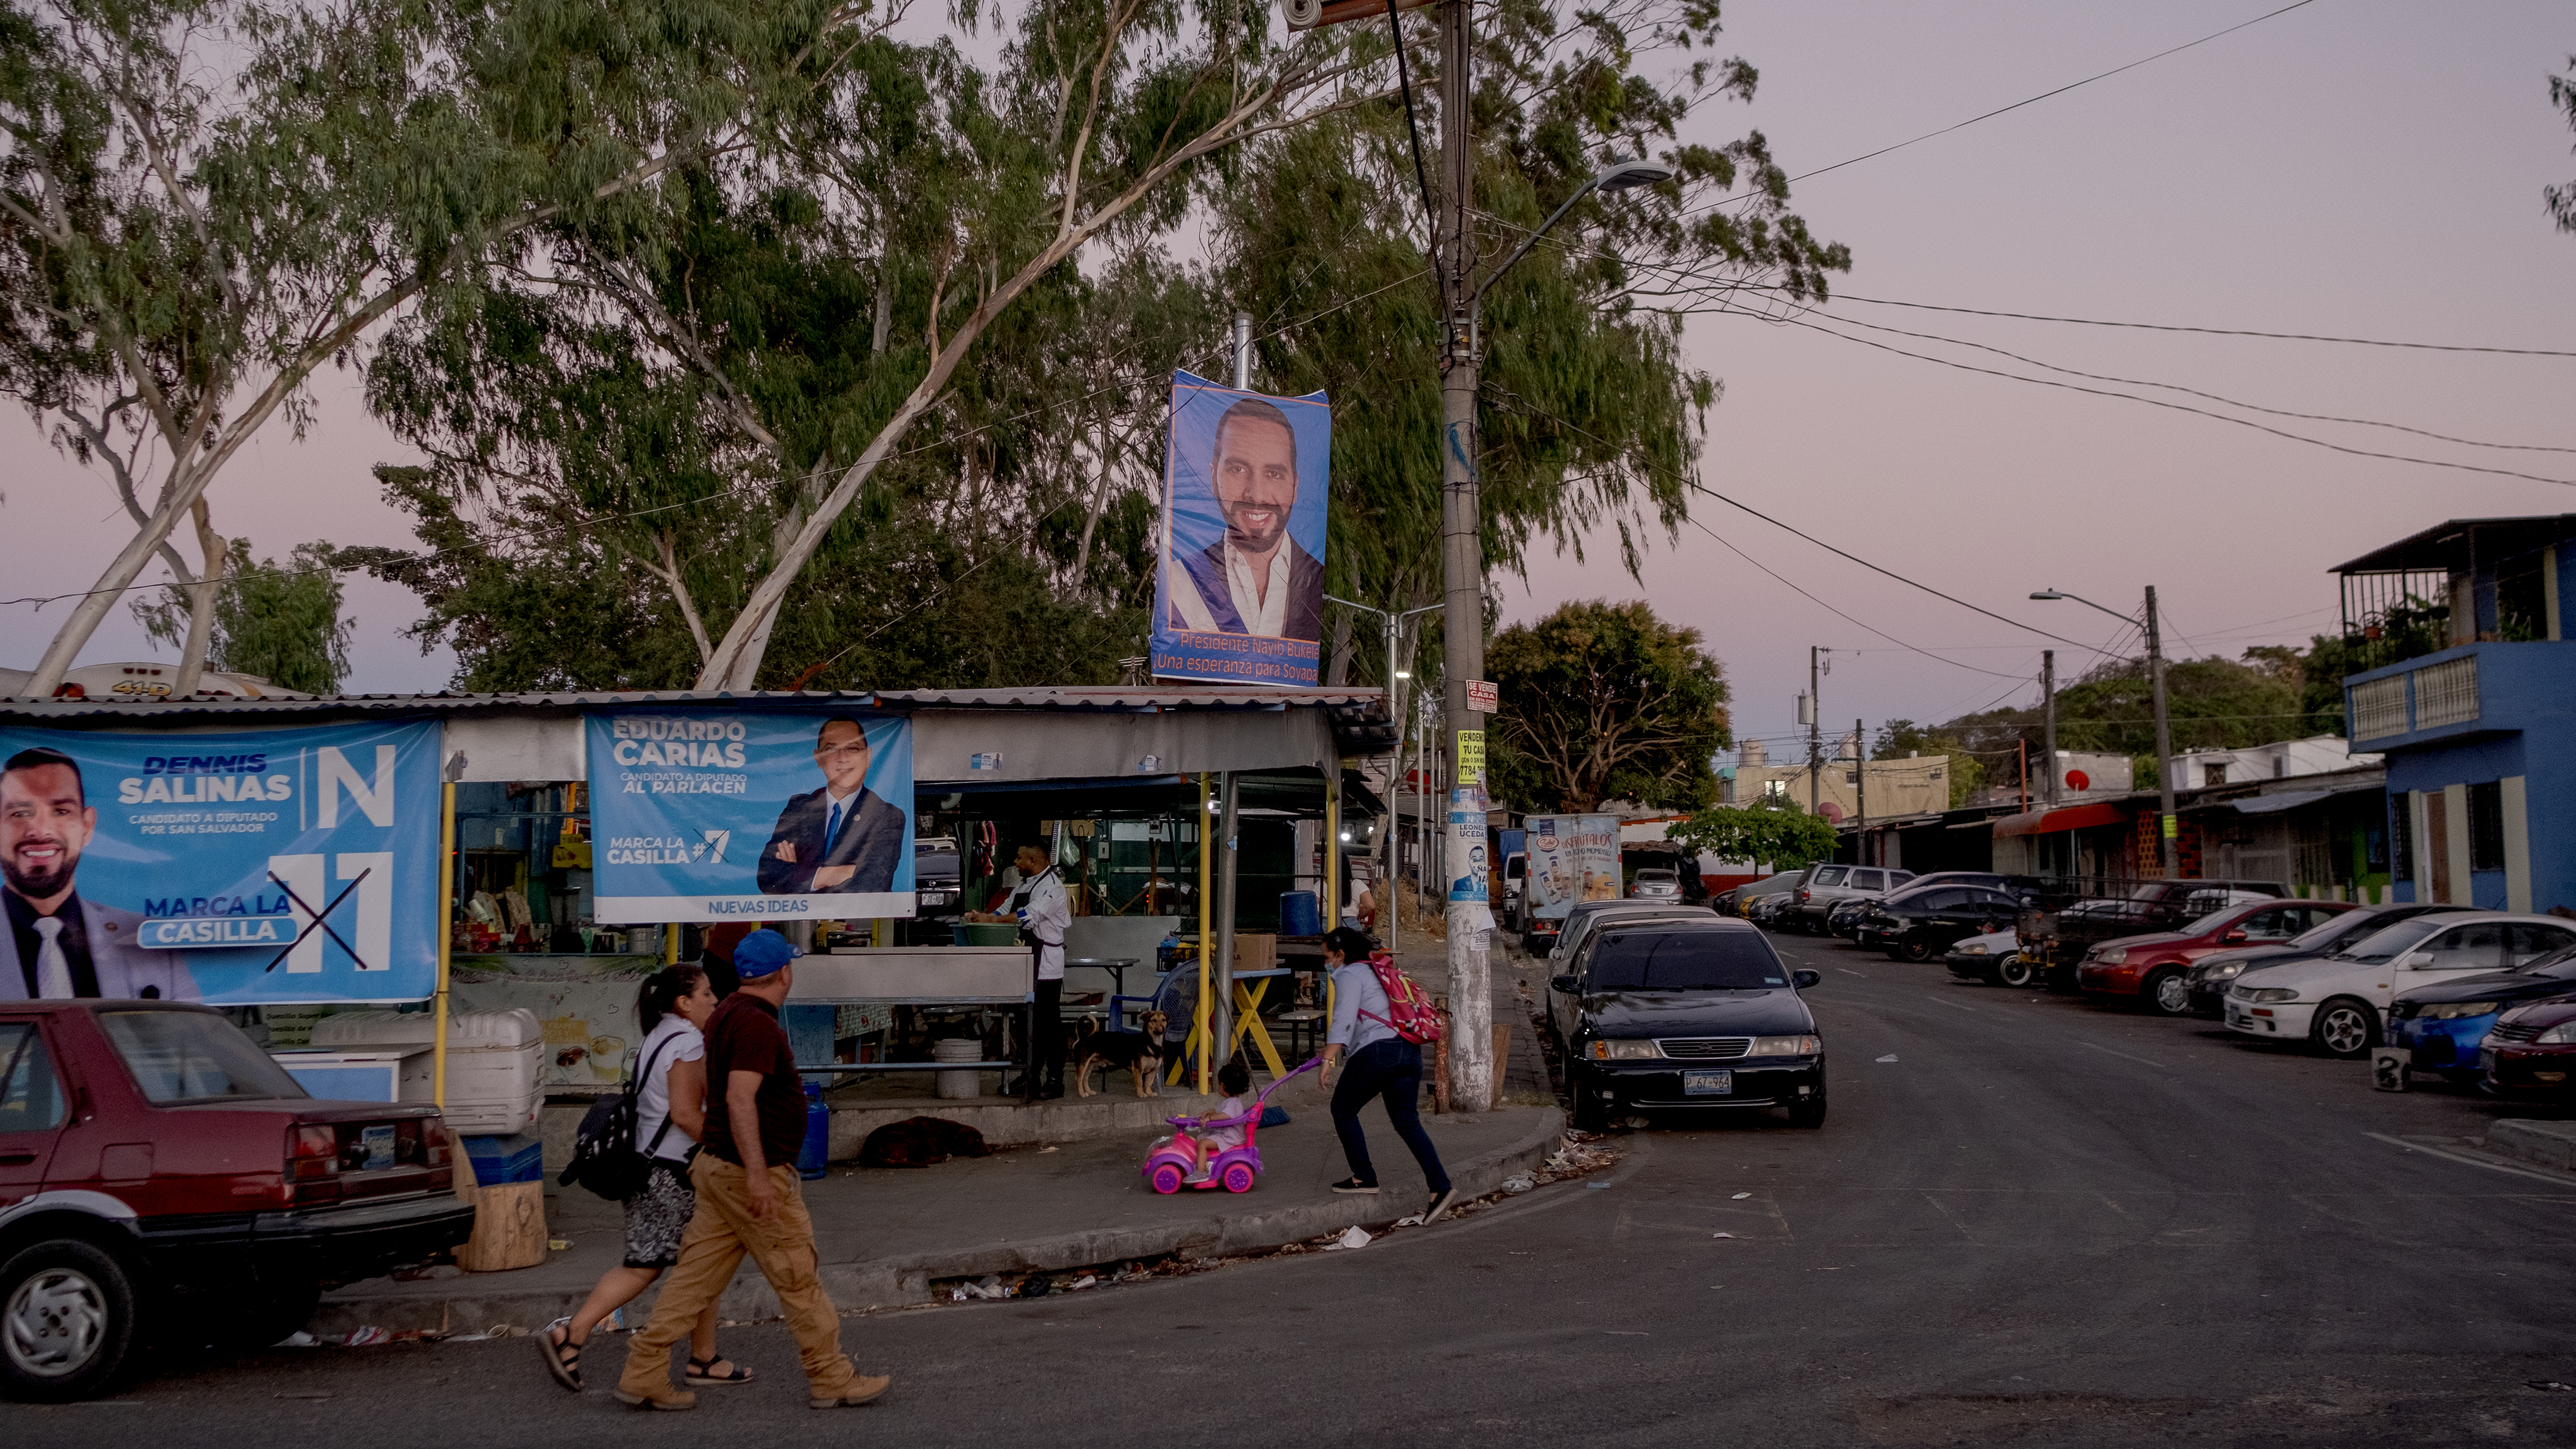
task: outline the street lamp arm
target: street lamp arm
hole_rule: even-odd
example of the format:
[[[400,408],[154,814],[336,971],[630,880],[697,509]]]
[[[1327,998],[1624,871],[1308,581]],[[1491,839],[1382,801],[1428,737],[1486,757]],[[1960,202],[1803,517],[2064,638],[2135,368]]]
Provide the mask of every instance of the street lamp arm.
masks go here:
[[[2037,601],[2067,600],[2085,604],[2113,617],[2134,623],[2135,615],[2118,611],[2073,594],[2053,589],[2032,592],[2028,598]]]
[[[1664,164],[1643,158],[1615,162],[1589,179],[1570,196],[1499,265],[1491,270],[1469,292],[1467,300],[1471,309],[1485,290],[1518,263],[1584,198],[1596,191],[1617,191],[1668,180],[1677,173]]]

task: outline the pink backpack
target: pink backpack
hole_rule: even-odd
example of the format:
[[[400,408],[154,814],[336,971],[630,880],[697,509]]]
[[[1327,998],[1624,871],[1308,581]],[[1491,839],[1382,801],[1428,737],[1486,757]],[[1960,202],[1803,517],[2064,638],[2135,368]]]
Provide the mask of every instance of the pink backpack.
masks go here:
[[[1401,971],[1386,952],[1376,952],[1367,962],[1387,998],[1391,1018],[1382,1018],[1364,1010],[1357,1014],[1387,1025],[1403,1040],[1417,1044],[1436,1043],[1444,1034],[1443,1023],[1431,1000],[1420,984]]]

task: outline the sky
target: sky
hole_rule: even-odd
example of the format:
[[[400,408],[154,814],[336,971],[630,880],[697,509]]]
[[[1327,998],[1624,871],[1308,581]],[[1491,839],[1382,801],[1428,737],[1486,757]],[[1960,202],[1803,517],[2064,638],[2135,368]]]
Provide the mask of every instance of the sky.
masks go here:
[[[2576,238],[2551,227],[2540,190],[2576,178],[2570,131],[2548,104],[2546,78],[2576,52],[2576,15],[2561,5],[2495,0],[2461,7],[2318,0],[2220,39],[1793,187],[1794,208],[1855,256],[1833,302],[1802,319],[1920,353],[2049,377],[2030,364],[1852,326],[1860,321],[1985,344],[2064,368],[2178,385],[2265,407],[2387,422],[2480,442],[2576,450],[2576,361],[2082,327],[1867,305],[1855,297],[2099,319],[2499,347],[2576,348]],[[2040,648],[2056,647],[2061,679],[2080,674],[2127,626],[2078,603],[2030,603],[2031,590],[2059,587],[2123,612],[2158,585],[2172,654],[2229,654],[2334,626],[2334,564],[2449,517],[2576,511],[2570,487],[2348,455],[2182,412],[1960,371],[1781,322],[1705,315],[1688,323],[1687,356],[1725,382],[1701,468],[1704,484],[1887,569],[2077,644],[2052,641],[1883,578],[1711,499],[1692,510],[1713,531],[1656,539],[1636,580],[1594,547],[1588,565],[1546,556],[1503,586],[1506,619],[1529,619],[1571,598],[1639,598],[1701,630],[1734,686],[1736,731],[1788,748],[1811,645],[1834,650],[1822,697],[1827,722],[1939,719],[2034,696]],[[2167,0],[2162,5],[1731,0],[1723,45],[1762,72],[1753,103],[1709,103],[1685,136],[1714,143],[1758,127],[1792,176],[1904,141],[2254,18],[2278,0]],[[317,423],[301,441],[274,424],[216,485],[216,525],[279,558],[298,542],[410,544],[368,470],[408,453],[364,412],[354,371],[317,380]],[[85,589],[128,534],[107,484],[53,451],[22,414],[0,420],[0,523],[13,543],[7,598]],[[417,613],[410,593],[360,576],[347,580],[356,692],[437,689],[454,666],[400,635]],[[2365,426],[2264,418],[2269,425],[2351,446],[2576,480],[2576,452],[2502,451]],[[0,664],[32,666],[65,606],[0,605]],[[84,662],[165,657],[119,609],[82,655]],[[1825,602],[1767,577],[1728,544]]]

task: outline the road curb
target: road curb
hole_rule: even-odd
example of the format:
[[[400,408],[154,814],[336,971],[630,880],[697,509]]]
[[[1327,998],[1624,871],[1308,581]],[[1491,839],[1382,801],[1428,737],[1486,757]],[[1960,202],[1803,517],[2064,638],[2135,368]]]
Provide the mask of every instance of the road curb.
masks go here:
[[[1405,1199],[1347,1197],[1232,1213],[1219,1213],[893,1257],[821,1264],[818,1276],[836,1304],[845,1311],[924,1301],[933,1279],[1052,1271],[1168,1255],[1214,1257],[1272,1249],[1357,1224],[1388,1221],[1416,1210]],[[308,1329],[318,1336],[342,1334],[360,1326],[476,1334],[497,1326],[533,1329],[573,1312],[590,1291],[587,1283],[575,1289],[516,1289],[496,1281],[488,1292],[467,1291],[443,1296],[333,1294],[323,1301]],[[1508,1177],[1539,1167],[1565,1130],[1562,1112],[1549,1108],[1514,1142],[1451,1167],[1452,1179],[1462,1199],[1497,1191]],[[779,1316],[781,1307],[765,1280],[748,1263],[718,1304],[722,1318],[754,1322]],[[656,1290],[648,1290],[625,1313],[629,1325],[644,1323]]]
[[[2492,1123],[2481,1146],[2485,1152],[2535,1166],[2576,1173],[2576,1123],[2505,1118]]]

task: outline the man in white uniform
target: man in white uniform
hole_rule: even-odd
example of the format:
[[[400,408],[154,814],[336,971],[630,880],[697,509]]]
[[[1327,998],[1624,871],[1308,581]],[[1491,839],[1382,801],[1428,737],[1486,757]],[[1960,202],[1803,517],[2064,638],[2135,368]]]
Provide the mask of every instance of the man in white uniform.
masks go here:
[[[1065,934],[1071,918],[1070,904],[1045,844],[1025,842],[1018,847],[1014,859],[1021,880],[1003,913],[988,915],[970,913],[967,919],[1018,925],[1022,942],[1033,949],[1036,978],[1032,1016],[1032,1063],[1023,1087],[1033,1100],[1063,1097],[1066,1044],[1061,1010]]]

